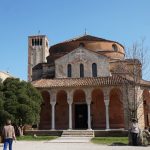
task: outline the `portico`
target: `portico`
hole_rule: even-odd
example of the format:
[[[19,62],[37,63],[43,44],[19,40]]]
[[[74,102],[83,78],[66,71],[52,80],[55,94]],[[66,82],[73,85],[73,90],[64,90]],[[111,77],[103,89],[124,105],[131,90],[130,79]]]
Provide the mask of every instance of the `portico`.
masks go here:
[[[72,130],[73,129],[89,129],[87,130],[96,129],[103,129],[107,130],[117,128],[125,128],[124,123],[124,119],[123,104],[120,99],[121,95],[115,96],[115,100],[111,96],[111,92],[112,90],[116,90],[116,95],[118,94],[120,89],[115,88],[115,86],[108,86],[110,87],[105,86],[105,87],[98,88],[100,87],[86,87],[82,88],[78,87],[69,87],[49,89],[43,89],[42,88],[41,93],[45,93],[49,94],[49,101],[51,109],[49,116],[50,121],[49,122],[49,129],[47,126],[47,129],[55,130],[62,129]],[[112,108],[116,100],[117,101],[119,101],[120,105],[120,109],[118,108],[117,112],[112,111],[110,108],[111,106]],[[44,129],[44,122],[40,122],[40,127]],[[116,121],[113,121],[117,118],[120,118],[120,120]],[[113,122],[117,123],[113,125]],[[43,95],[43,99],[44,99],[44,95],[42,94]],[[109,101],[114,101],[112,102]]]

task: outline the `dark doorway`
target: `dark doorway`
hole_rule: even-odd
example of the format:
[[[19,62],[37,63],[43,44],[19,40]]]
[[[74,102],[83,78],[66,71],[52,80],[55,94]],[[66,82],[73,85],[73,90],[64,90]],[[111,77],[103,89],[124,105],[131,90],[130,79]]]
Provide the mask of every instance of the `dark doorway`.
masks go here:
[[[75,107],[75,128],[78,129],[87,129],[87,120],[88,116],[87,113],[88,115],[87,109],[87,105],[85,104],[76,104]]]

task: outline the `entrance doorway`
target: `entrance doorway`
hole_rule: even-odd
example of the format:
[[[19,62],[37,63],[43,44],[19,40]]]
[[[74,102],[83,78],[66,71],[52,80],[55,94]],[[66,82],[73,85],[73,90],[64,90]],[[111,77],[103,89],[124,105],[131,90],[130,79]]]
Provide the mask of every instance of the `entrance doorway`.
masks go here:
[[[78,129],[87,129],[88,125],[87,124],[88,115],[86,114],[88,114],[87,109],[87,105],[85,104],[75,104],[75,128]]]

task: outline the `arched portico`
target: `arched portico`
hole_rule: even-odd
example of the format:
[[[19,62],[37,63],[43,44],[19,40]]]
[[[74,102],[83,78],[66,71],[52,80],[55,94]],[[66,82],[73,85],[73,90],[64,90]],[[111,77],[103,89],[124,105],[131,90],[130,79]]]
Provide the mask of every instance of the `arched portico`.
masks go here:
[[[42,116],[42,112],[46,117],[45,121],[49,121],[47,126],[52,129],[92,129],[107,129],[120,128],[124,128],[124,114],[123,103],[121,97],[122,97],[122,93],[120,89],[118,88],[114,88],[110,90],[110,88],[104,87],[102,88],[92,88],[70,89],[66,89],[62,90],[58,89],[46,91],[43,91],[43,98],[45,101],[46,107],[48,107],[48,111],[46,111],[45,106],[42,106],[41,115]],[[45,118],[41,116],[40,125],[42,125],[44,119]]]
[[[84,91],[80,89],[78,89],[74,91],[73,96],[73,128],[78,129],[87,129],[88,127],[88,113],[86,101],[86,96]]]
[[[50,99],[50,95],[48,91],[41,91],[41,96],[42,94],[43,101],[41,105],[40,120],[39,129],[51,129],[51,110]]]
[[[61,90],[57,92],[56,98],[55,113],[55,119],[56,129],[68,129],[68,125],[69,121],[68,120],[69,112],[67,100],[67,95],[66,91],[62,90]]]
[[[126,127],[124,125],[124,111],[123,107],[122,94],[121,90],[118,88],[113,88],[110,92],[110,99],[109,108],[109,112],[110,128],[114,129],[112,128],[122,128]]]
[[[106,116],[104,100],[104,95],[102,90],[98,88],[97,88],[93,90],[91,94],[92,94],[91,110],[91,123],[92,129],[105,129],[106,127]]]

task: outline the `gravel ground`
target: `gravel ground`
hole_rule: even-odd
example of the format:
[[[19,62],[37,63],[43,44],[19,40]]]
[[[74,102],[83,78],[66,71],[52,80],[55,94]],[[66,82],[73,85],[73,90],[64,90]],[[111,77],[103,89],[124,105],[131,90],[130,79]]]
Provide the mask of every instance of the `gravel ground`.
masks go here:
[[[89,142],[90,139],[88,138],[71,138],[65,137],[67,138],[59,138],[55,140],[49,141],[42,141],[36,142],[18,141],[13,143],[13,150],[106,150],[104,149],[111,150],[135,150],[136,147],[139,150],[149,149],[150,147],[145,147],[123,146],[112,146],[102,145],[94,144]],[[0,150],[3,150],[2,145],[0,145]]]

